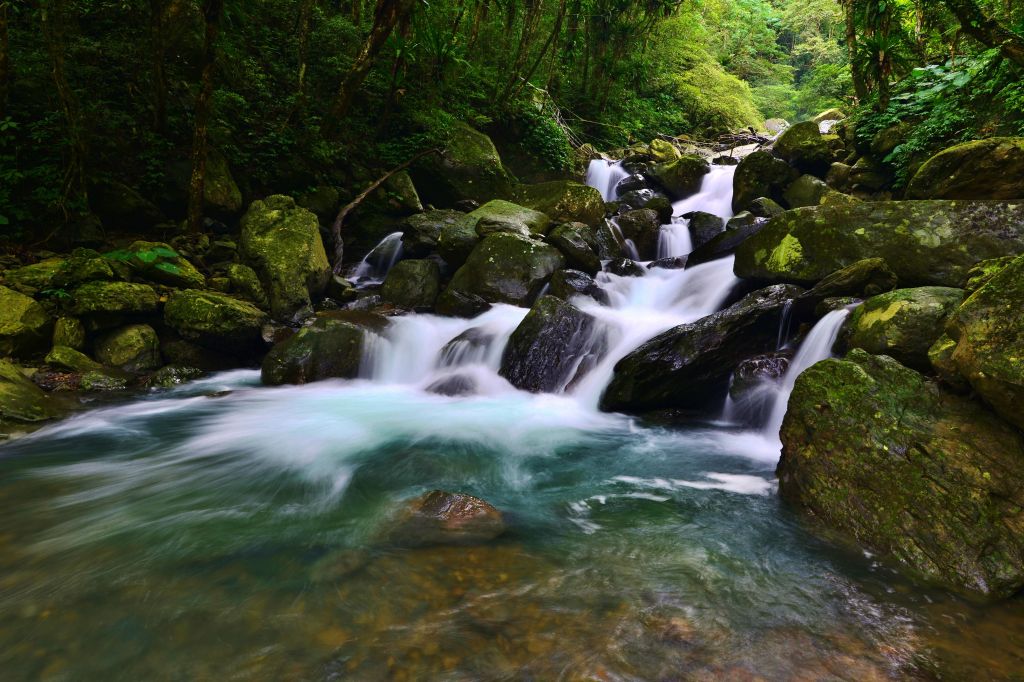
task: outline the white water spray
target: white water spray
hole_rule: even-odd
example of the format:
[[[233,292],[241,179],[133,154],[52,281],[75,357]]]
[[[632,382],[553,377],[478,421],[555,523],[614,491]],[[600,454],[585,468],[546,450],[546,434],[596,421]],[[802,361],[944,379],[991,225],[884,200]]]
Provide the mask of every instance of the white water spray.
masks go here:
[[[621,162],[614,162],[601,159],[594,159],[589,164],[585,179],[586,184],[599,190],[606,202],[614,201],[617,197],[616,185],[630,174],[622,167]]]
[[[373,284],[382,282],[388,272],[401,257],[403,232],[395,232],[388,235],[366,255],[357,267],[351,279],[354,283]]]

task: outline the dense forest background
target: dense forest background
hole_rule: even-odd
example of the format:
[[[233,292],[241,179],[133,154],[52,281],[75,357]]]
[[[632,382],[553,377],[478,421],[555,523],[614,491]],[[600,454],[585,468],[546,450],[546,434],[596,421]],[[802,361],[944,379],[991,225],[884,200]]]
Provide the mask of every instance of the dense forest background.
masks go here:
[[[202,206],[189,200],[211,166],[227,163],[246,198],[272,192],[299,193],[326,184],[351,197],[383,170],[444,142],[455,121],[466,121],[532,158],[540,170],[571,172],[583,144],[606,150],[665,134],[708,138],[733,129],[762,128],[767,118],[803,119],[834,106],[855,114],[857,139],[868,145],[880,130],[893,130],[896,143],[881,151],[898,181],[911,160],[951,142],[1024,130],[1024,4],[1016,0],[534,0],[45,0],[28,2],[0,1],[0,229],[16,241],[87,231],[91,188],[112,179],[157,202],[167,215],[198,228]]]

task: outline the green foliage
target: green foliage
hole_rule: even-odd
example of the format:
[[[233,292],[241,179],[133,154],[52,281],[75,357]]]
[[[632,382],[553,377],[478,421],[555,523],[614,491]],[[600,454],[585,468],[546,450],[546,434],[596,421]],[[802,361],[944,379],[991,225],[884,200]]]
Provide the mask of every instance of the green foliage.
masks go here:
[[[551,115],[538,108],[532,102],[516,108],[510,118],[513,126],[520,134],[520,140],[524,149],[538,160],[544,168],[554,171],[567,172],[571,171],[573,154],[571,144],[567,133]]]

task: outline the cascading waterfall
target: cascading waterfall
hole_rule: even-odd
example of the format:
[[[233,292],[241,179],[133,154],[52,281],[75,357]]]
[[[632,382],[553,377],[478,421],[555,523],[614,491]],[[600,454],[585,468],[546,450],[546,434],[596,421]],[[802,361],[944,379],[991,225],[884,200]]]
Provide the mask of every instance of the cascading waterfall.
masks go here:
[[[594,159],[589,164],[585,179],[586,184],[599,190],[606,202],[614,201],[617,197],[616,187],[620,181],[629,176],[628,172],[622,167],[621,162],[601,159]]]
[[[713,165],[710,170],[704,177],[699,191],[695,194],[682,200],[673,203],[673,215],[680,216],[693,211],[701,211],[719,216],[726,221],[734,215],[732,210],[733,180],[736,170],[736,166],[721,165]]]
[[[670,258],[688,255],[693,250],[692,241],[688,221],[681,220],[661,226],[657,248],[657,259]]]
[[[369,284],[377,284],[383,281],[388,272],[401,257],[403,232],[395,232],[388,235],[366,255],[357,267],[351,279],[354,283]]]

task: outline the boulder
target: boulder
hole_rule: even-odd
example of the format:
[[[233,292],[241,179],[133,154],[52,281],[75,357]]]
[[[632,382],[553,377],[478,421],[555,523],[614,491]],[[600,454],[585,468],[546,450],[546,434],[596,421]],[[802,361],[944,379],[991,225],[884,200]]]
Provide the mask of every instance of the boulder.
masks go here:
[[[725,231],[725,223],[722,218],[716,215],[701,211],[695,211],[684,214],[682,217],[688,220],[688,227],[691,237],[692,245],[694,249],[699,248],[720,234]]]
[[[253,202],[241,221],[241,252],[246,261],[259,275],[269,298],[271,314],[277,319],[291,321],[311,314],[311,299],[322,294],[331,273],[316,217],[313,213],[296,205],[292,198],[281,195],[275,195]]]
[[[935,342],[928,351],[928,358],[932,370],[941,381],[954,391],[965,393],[970,390],[970,384],[960,373],[953,357],[957,344],[948,334],[943,333]]]
[[[383,329],[387,321],[377,316],[363,313],[348,313],[342,316],[318,318],[312,325],[303,328],[290,338],[274,346],[263,360],[261,375],[262,382],[267,385],[302,384],[332,378],[354,379],[358,377],[368,329]]]
[[[993,277],[1013,262],[1016,256],[1004,256],[998,258],[988,259],[975,264],[968,272],[963,287],[968,294],[972,293],[982,287]]]
[[[161,367],[160,343],[155,330],[147,324],[134,324],[107,333],[96,339],[94,350],[96,358],[103,364],[130,372],[140,372]]]
[[[21,373],[19,368],[6,359],[0,359],[0,422],[12,421],[19,422],[34,422],[46,420],[58,416],[59,412],[48,396]]]
[[[71,372],[83,373],[103,370],[102,365],[79,351],[69,347],[57,345],[45,357],[46,365]]]
[[[569,269],[560,269],[553,274],[550,281],[549,295],[568,301],[575,296],[585,296],[595,299],[598,303],[608,304],[609,300],[606,292],[597,285],[593,277],[585,272]]]
[[[618,258],[611,261],[606,264],[605,271],[614,275],[622,277],[642,277],[647,273],[643,266],[629,258]]]
[[[785,161],[802,172],[824,177],[827,172],[832,161],[832,152],[827,141],[822,137],[818,124],[812,121],[804,121],[788,128],[778,137],[773,146],[773,152],[775,156]]]
[[[598,255],[599,247],[594,229],[583,223],[566,223],[554,229],[547,237],[547,241],[561,252],[565,257],[568,265],[590,274],[598,272],[601,268],[601,261]]]
[[[872,297],[891,290],[896,287],[898,279],[883,258],[868,258],[856,262],[829,275],[816,284],[807,294],[807,298],[823,299],[833,297],[862,296]]]
[[[438,243],[443,229],[449,226],[466,221],[467,217],[464,213],[452,210],[433,210],[412,215],[406,218],[402,226],[403,238],[402,237],[403,254],[411,258],[423,258],[438,250]],[[475,226],[469,226],[470,231]]]
[[[778,382],[785,374],[790,365],[791,353],[783,352],[771,352],[744,359],[737,365],[733,373],[729,387],[729,395],[735,401],[739,401],[762,385]]]
[[[466,262],[455,274],[446,290],[440,297],[437,304],[437,311],[442,314],[458,314],[467,310],[463,302],[466,298],[483,300],[488,303],[505,303],[522,306],[527,305],[536,297],[552,273],[565,265],[565,259],[557,249],[547,244],[514,234],[498,233],[485,237],[472,252]]]
[[[901,121],[880,130],[873,135],[870,144],[870,154],[873,159],[882,160],[898,146],[904,142],[913,131],[915,124],[909,121]]]
[[[906,196],[911,199],[990,199],[1019,200],[1024,199],[1024,137],[997,137],[955,145],[942,151],[928,159],[914,175],[907,187]]]
[[[616,223],[624,238],[631,240],[635,244],[640,260],[650,260],[656,258],[662,222],[657,212],[651,209],[638,209],[624,212],[615,219]]]
[[[494,233],[503,232],[518,234],[525,237],[544,235],[550,228],[551,220],[546,214],[503,200],[493,200],[468,214],[468,218],[475,221],[475,233],[482,238]]]
[[[159,242],[136,241],[125,249],[107,253],[103,256],[110,260],[126,263],[138,278],[178,288],[203,288],[206,284],[206,278],[187,260],[167,244]]]
[[[656,206],[660,201],[671,208],[671,203],[667,197],[659,191],[652,189],[640,189],[623,193],[617,198],[617,203],[621,212],[646,208],[650,208],[662,215],[661,211]]]
[[[820,113],[811,119],[814,123],[819,125],[826,121],[836,121],[845,119],[846,115],[840,110],[835,108],[831,108]]]
[[[566,180],[558,180],[544,183],[520,186],[515,192],[515,200],[521,205],[544,213],[557,223],[580,222],[592,227],[597,225],[605,215],[605,206],[601,193],[596,189],[577,182]]]
[[[605,337],[594,318],[555,296],[543,296],[537,302],[511,336],[503,354],[500,374],[519,389],[534,392],[557,392],[592,367],[607,349]]]
[[[787,120],[780,118],[770,118],[765,121],[764,126],[765,130],[771,134],[776,134],[780,133],[790,126],[790,124]]]
[[[388,273],[381,289],[382,300],[398,307],[413,310],[431,310],[440,292],[440,269],[436,261],[421,259],[409,259],[398,262]]]
[[[957,309],[948,321],[946,331],[957,344],[950,357],[960,373],[983,400],[1005,419],[1020,428],[1024,428],[1024,310],[1024,256],[1020,256],[992,277]]]
[[[616,364],[613,378],[601,400],[603,410],[634,413],[669,408],[702,409],[713,403],[712,395],[724,392],[729,377],[740,361],[753,355],[776,350],[780,322],[785,310],[803,291],[799,287],[777,285],[749,294],[731,307],[691,323],[680,325],[657,336],[626,356]]]
[[[650,171],[650,176],[674,199],[682,199],[699,191],[703,178],[710,170],[710,165],[706,159],[697,155],[685,155],[678,159],[665,163],[654,164]]]
[[[60,346],[64,346],[77,350],[81,350],[85,347],[86,337],[86,332],[84,326],[80,320],[76,318],[67,316],[63,316],[57,318],[54,324],[52,343],[53,347]]]
[[[231,353],[244,354],[262,345],[261,329],[267,318],[265,313],[251,304],[223,294],[208,291],[190,290],[172,292],[164,308],[164,322],[184,338],[206,347]]]
[[[595,230],[595,238],[597,245],[597,253],[600,260],[607,260],[624,257],[628,255],[629,251],[622,236],[621,230],[610,220],[603,220]]]
[[[53,328],[53,321],[42,306],[33,299],[6,287],[0,285],[0,356],[20,356],[45,351],[50,342]]]
[[[395,520],[388,539],[396,544],[416,546],[453,544],[457,545],[478,544],[494,539],[505,531],[505,524],[501,512],[483,500],[469,495],[434,490],[408,502]]]
[[[668,163],[680,159],[682,155],[678,148],[670,142],[666,140],[658,138],[651,141],[649,145],[649,155],[655,163]]]
[[[438,237],[437,248],[440,255],[449,266],[457,268],[463,265],[479,242],[480,238],[475,229],[476,221],[467,214],[461,214],[463,218],[446,220]]]
[[[72,301],[69,311],[74,315],[103,315],[148,314],[156,312],[159,299],[153,288],[149,285],[123,282],[113,282],[93,281],[81,285],[72,291]]]
[[[728,221],[725,230],[689,254],[687,258],[687,266],[693,266],[711,261],[731,254],[748,239],[763,229],[768,221],[762,218],[757,218],[751,213],[744,211]]]
[[[903,563],[914,575],[981,597],[1008,597],[1024,586],[1024,448],[1020,434],[971,400],[950,394],[892,359],[854,350],[844,359],[825,360],[809,368],[798,377],[781,431],[783,449],[778,469],[780,497],[812,514],[818,523],[848,534],[871,551],[882,553]]]
[[[831,191],[824,181],[812,175],[806,174],[796,179],[785,191],[783,195],[786,205],[793,209],[807,206],[815,206],[821,204],[827,193]]]
[[[908,289],[899,289],[871,297],[855,309],[847,324],[849,335],[847,342],[849,347],[862,349],[870,353],[888,355],[909,367],[923,371],[930,369],[929,350],[941,334],[946,319],[961,303],[965,292],[961,289],[942,287],[920,287]]]
[[[269,305],[269,300],[257,273],[249,266],[238,263],[233,263],[228,266],[226,271],[230,284],[231,290],[262,309],[266,309]]]
[[[930,285],[960,287],[973,264],[985,259],[1024,252],[1024,205],[990,201],[891,201],[809,207],[789,211],[770,220],[765,228],[741,244],[737,250],[735,269],[737,276],[764,281],[813,284],[835,271],[865,258],[883,257],[904,286]]]
[[[127,279],[127,276],[119,278],[115,272],[116,264],[105,258],[92,249],[79,248],[72,251],[54,275],[50,283],[51,287],[64,288],[71,288],[78,284],[90,281],[110,281],[120,279]],[[126,270],[125,275],[131,272]]]
[[[512,199],[513,179],[503,165],[497,150],[489,137],[463,123],[457,123],[452,127],[450,139],[442,153],[428,155],[416,163],[410,172],[421,199],[427,203],[444,208],[454,207],[456,203],[469,199],[482,203],[497,198]]]
[[[735,212],[742,211],[758,198],[765,197],[777,202],[784,202],[784,191],[800,174],[783,160],[776,158],[766,151],[755,151],[742,159],[737,167],[733,180],[733,194],[732,207]]]
[[[3,279],[6,284],[12,287],[16,287],[24,293],[33,294],[40,290],[53,288],[53,279],[61,269],[65,261],[63,258],[55,257],[45,259],[37,263],[9,270],[3,272]]]
[[[869,192],[876,192],[886,189],[893,181],[892,175],[887,168],[872,161],[871,157],[865,156],[857,160],[855,164],[849,169],[848,184],[850,189]]]
[[[90,182],[88,188],[88,196],[90,209],[101,221],[105,227],[139,233],[165,220],[159,209],[131,187],[112,179],[103,179]]]

